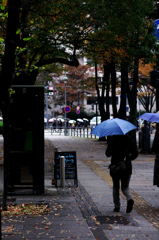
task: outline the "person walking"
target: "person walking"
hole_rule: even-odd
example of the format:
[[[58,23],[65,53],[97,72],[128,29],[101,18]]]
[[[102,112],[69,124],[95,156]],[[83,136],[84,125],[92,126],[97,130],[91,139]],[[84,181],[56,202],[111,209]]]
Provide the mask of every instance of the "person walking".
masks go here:
[[[60,119],[58,123],[58,127],[60,134],[62,131],[62,121]]]
[[[55,131],[56,133],[56,121],[54,120],[52,124],[53,129],[53,133]]]
[[[129,188],[129,185],[132,172],[132,165],[131,161],[137,158],[138,154],[137,146],[130,141],[130,137],[128,137],[128,133],[125,135],[119,135],[109,136],[108,139],[108,145],[106,150],[105,153],[107,157],[111,157],[111,162],[110,166],[112,166],[116,165],[120,162],[125,162],[126,169],[121,175],[119,174],[111,174],[112,179],[113,183],[113,199],[115,208],[114,209],[115,213],[120,211],[120,198],[119,194],[120,188],[120,183],[121,185],[121,189],[127,200],[127,204],[126,213],[130,213],[132,211],[134,202],[131,192]]]

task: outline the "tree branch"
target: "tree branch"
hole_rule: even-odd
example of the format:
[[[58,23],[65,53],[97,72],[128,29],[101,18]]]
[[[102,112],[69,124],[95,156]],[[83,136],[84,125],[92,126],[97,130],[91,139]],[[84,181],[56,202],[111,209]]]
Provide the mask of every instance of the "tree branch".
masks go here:
[[[35,64],[38,68],[39,67],[50,64],[60,62],[58,63],[66,64],[66,65],[78,67],[79,66],[79,62],[75,57],[75,59],[71,61],[63,58],[52,58],[48,59],[39,61]]]

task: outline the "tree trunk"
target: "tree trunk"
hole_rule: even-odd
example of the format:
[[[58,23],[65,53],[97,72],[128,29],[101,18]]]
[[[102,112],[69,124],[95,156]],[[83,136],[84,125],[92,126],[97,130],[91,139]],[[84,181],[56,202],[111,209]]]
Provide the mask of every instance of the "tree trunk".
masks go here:
[[[7,205],[6,200],[7,202],[8,186],[8,171],[10,156],[10,140],[9,119],[9,111],[10,107],[9,94],[8,89],[10,88],[13,78],[15,70],[15,53],[17,41],[17,36],[16,32],[18,28],[19,18],[19,13],[21,0],[8,0],[8,17],[6,35],[5,48],[5,52],[4,56],[2,60],[1,81],[0,96],[0,100],[4,123],[4,177],[4,181],[3,202],[3,210],[7,210]]]
[[[139,61],[137,57],[134,61],[134,71],[133,80],[133,84],[131,92],[131,98],[129,99],[130,101],[129,106],[130,104],[130,122],[134,124],[135,126],[136,124],[137,108],[137,91],[138,75],[138,71]]]
[[[101,96],[100,93],[98,85],[97,67],[97,64],[95,64],[95,74],[96,88],[98,99],[99,109],[101,117],[101,121],[103,121],[107,119],[108,114],[105,113],[107,113],[105,109],[105,92],[107,84],[107,83],[109,80],[109,74],[107,70],[108,70],[105,65],[104,70],[105,70],[104,72],[104,76],[102,84],[102,87]],[[103,138],[99,138],[99,141],[104,141],[106,140],[105,137],[101,137]],[[109,110],[109,109],[110,108],[106,109]],[[109,98],[109,95],[108,96]]]
[[[102,89],[101,94],[100,96],[100,92],[98,84],[97,68],[97,64],[95,62],[95,76],[96,88],[98,99],[99,109],[102,121],[103,121],[105,115],[104,102],[104,85],[102,85]]]
[[[111,78],[112,92],[112,102],[113,114],[114,118],[117,117],[117,113],[116,100],[116,76],[115,63],[113,62],[111,62]]]
[[[119,112],[118,114],[119,118],[127,120],[126,119],[126,94],[128,78],[128,70],[127,65],[124,61],[122,64],[121,62],[121,96],[120,107]]]
[[[104,75],[102,85],[102,87],[101,96],[100,93],[97,83],[96,85],[97,93],[98,97],[99,109],[101,117],[101,121],[107,120],[110,116],[109,107],[109,92],[110,86],[109,79],[110,73],[110,69],[109,65],[104,65]],[[105,97],[106,99],[106,109],[105,106]],[[106,93],[106,97],[105,95]]]
[[[109,64],[105,65],[104,66],[104,80],[106,88],[106,113],[104,121],[105,120],[110,118],[110,112],[109,108],[110,104],[109,98],[110,84],[110,79],[109,81],[110,77],[110,68]]]
[[[130,116],[129,121],[135,125],[137,124],[136,121],[137,113],[136,115],[137,111],[137,90],[138,76],[138,72],[139,60],[137,57],[134,61],[134,70],[133,81],[133,85],[131,91],[129,91],[129,100],[130,112]],[[132,141],[134,145],[137,145],[136,138],[136,130],[134,130],[129,133],[129,134],[131,137]]]

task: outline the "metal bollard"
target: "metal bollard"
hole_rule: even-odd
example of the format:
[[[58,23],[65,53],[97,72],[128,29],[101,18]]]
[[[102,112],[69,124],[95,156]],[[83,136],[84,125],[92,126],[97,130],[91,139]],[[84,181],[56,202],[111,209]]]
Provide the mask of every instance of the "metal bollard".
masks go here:
[[[66,157],[62,156],[60,158],[60,187],[63,188],[65,187],[65,158]]]
[[[58,152],[58,148],[56,146],[54,151],[57,152]]]

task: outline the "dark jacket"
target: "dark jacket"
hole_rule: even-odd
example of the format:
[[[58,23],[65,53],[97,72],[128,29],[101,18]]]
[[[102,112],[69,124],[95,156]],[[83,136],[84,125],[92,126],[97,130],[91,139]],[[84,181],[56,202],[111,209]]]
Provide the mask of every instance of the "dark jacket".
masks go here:
[[[153,185],[157,185],[158,188],[159,186],[159,128],[157,128],[155,135],[155,136],[152,146],[152,151],[156,153],[154,168],[153,184]]]
[[[159,153],[159,127],[157,127],[157,128],[154,139],[152,146],[152,151],[155,153]]]
[[[108,138],[108,146],[105,153],[107,157],[111,157],[111,163],[112,165],[116,164],[121,161],[125,161],[127,172],[128,174],[132,174],[132,165],[131,160],[133,160],[137,158],[138,154],[137,146],[134,144],[132,142],[128,136],[126,135],[116,135]]]
[[[156,155],[154,167],[154,172],[153,181],[153,185],[157,185],[158,188],[159,186],[159,154],[157,153]]]

